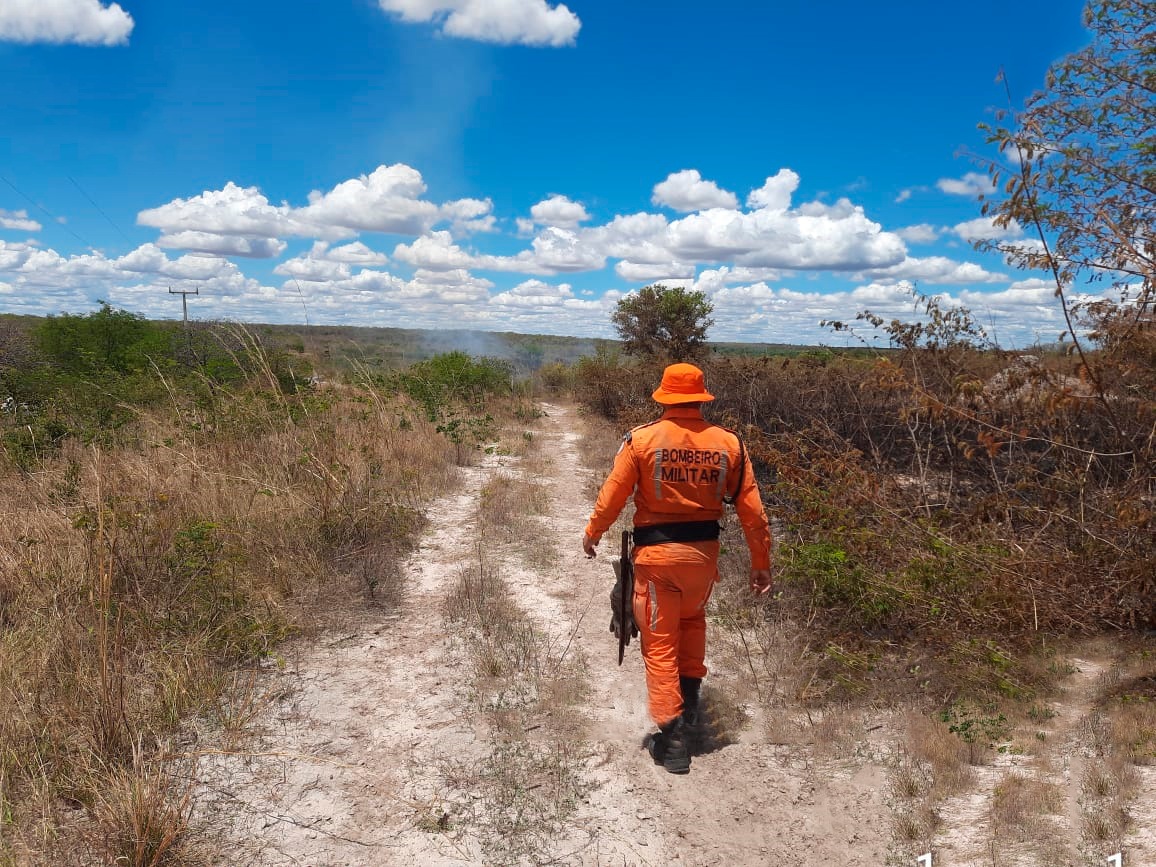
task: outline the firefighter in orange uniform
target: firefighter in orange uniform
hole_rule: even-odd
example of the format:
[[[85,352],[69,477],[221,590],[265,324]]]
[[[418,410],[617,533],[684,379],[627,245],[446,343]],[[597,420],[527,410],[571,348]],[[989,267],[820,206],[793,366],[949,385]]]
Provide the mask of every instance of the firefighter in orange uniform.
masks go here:
[[[706,391],[702,371],[691,364],[668,365],[653,398],[666,409],[660,419],[631,430],[624,438],[609,475],[601,489],[581,543],[587,557],[595,557],[595,548],[633,494],[635,506],[633,559],[635,572],[633,614],[641,639],[651,716],[661,731],[646,740],[652,757],[672,773],[689,772],[688,737],[698,724],[698,693],[707,670],[704,664],[706,631],[705,609],[718,575],[719,523],[726,502],[735,506],[750,553],[750,585],[755,594],[767,594],[772,587],[770,530],[750,460],[738,435],[703,419],[700,405],[715,398]]]

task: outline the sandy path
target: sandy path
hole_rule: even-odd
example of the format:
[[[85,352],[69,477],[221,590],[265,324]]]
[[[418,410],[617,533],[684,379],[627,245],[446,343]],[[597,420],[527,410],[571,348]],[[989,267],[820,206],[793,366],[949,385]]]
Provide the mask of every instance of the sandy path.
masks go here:
[[[945,802],[939,811],[944,823],[934,842],[935,863],[944,867],[987,867],[993,863],[991,816],[994,791],[1010,773],[1052,785],[1061,795],[1055,812],[1046,818],[1045,833],[1033,843],[1005,839],[997,842],[998,864],[1010,867],[1034,867],[1041,863],[1041,852],[1050,848],[1048,864],[1106,864],[1116,848],[1111,842],[1098,843],[1085,839],[1083,833],[1087,812],[1084,778],[1089,765],[1097,761],[1087,726],[1097,711],[1096,703],[1105,675],[1114,661],[1111,656],[1072,656],[1068,661],[1073,669],[1059,698],[1050,705],[1054,715],[1036,728],[1045,735],[1047,746],[1034,754],[1009,752],[996,755],[990,765],[975,768],[976,780],[970,791]],[[1135,767],[1138,778],[1137,796],[1127,805],[1133,821],[1122,850],[1123,864],[1156,866],[1156,767]]]
[[[292,646],[293,669],[278,676],[271,693],[282,696],[259,721],[262,744],[235,756],[209,757],[202,766],[207,814],[223,818],[234,863],[336,865],[404,863],[439,864],[475,863],[478,847],[466,837],[448,845],[446,836],[421,832],[419,826],[436,826],[447,806],[436,767],[447,756],[462,759],[481,752],[472,725],[460,714],[453,677],[457,667],[446,638],[440,603],[473,540],[473,516],[478,491],[502,460],[490,456],[481,466],[462,469],[462,488],[430,505],[430,525],[418,550],[404,565],[406,600],[398,613],[385,619],[367,612],[338,635],[331,635],[312,646]]]
[[[482,761],[490,753],[484,725],[468,711],[469,674],[461,650],[447,639],[441,604],[461,566],[477,557],[475,511],[479,490],[497,473],[521,473],[516,458],[488,456],[478,467],[464,469],[460,490],[431,505],[425,541],[405,565],[406,601],[392,617],[366,612],[339,633],[290,648],[291,665],[270,679],[272,700],[256,723],[261,735],[238,752],[205,756],[197,816],[227,844],[222,863],[264,865],[485,864],[483,832],[460,807],[478,794],[454,788],[445,760]],[[807,747],[776,746],[764,736],[756,712],[736,743],[694,758],[691,774],[678,778],[653,765],[639,743],[649,729],[641,661],[635,646],[620,669],[607,627],[612,550],[609,537],[596,561],[586,561],[578,544],[590,507],[586,483],[593,470],[582,467],[577,447],[582,426],[573,409],[546,404],[538,435],[543,441],[546,482],[553,494],[546,527],[556,540],[556,557],[545,573],[534,572],[516,552],[488,539],[486,556],[500,562],[503,578],[516,584],[518,601],[553,642],[586,663],[589,696],[575,712],[583,715],[587,758],[581,769],[588,793],[538,862],[601,865],[830,863],[850,867],[881,865],[886,861],[889,823],[883,767],[869,760],[815,762]],[[716,665],[719,683],[729,674]]]
[[[366,613],[340,632],[312,645],[298,643],[288,649],[291,668],[273,677],[268,694],[280,696],[257,721],[260,740],[228,755],[210,751],[202,761],[199,815],[208,828],[227,841],[228,863],[277,865],[482,864],[481,840],[457,814],[460,801],[473,793],[456,791],[443,773],[448,761],[481,761],[489,750],[482,724],[462,711],[468,678],[461,652],[448,639],[441,606],[460,568],[476,556],[476,506],[480,489],[497,473],[518,473],[517,459],[489,455],[477,467],[463,468],[461,488],[431,505],[424,541],[404,566],[406,599],[398,612],[389,618]],[[627,779],[614,772],[604,756],[591,749],[590,781],[596,788],[558,844],[558,853],[574,852],[578,863],[664,863],[651,818]],[[586,640],[584,615],[594,607],[602,624],[606,576],[600,576],[596,593],[589,582],[594,572],[563,543],[557,547],[565,553],[552,576],[528,574],[513,553],[487,543],[486,557],[502,562],[505,579],[517,583],[520,603],[536,614],[559,646],[572,638],[576,655]],[[563,540],[577,539],[584,522],[576,433],[562,429],[568,410],[549,406],[546,436],[552,487],[563,493],[547,519]],[[641,731],[646,712],[637,690],[622,684],[613,695],[595,694],[593,718],[604,717],[615,749],[624,731]],[[612,650],[609,637],[595,629],[603,659]],[[451,816],[456,834],[439,833]]]

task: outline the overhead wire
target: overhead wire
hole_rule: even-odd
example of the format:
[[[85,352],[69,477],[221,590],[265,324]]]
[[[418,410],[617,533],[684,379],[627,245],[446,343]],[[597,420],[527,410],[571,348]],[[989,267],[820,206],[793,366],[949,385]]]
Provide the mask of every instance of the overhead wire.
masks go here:
[[[97,248],[90,242],[68,226],[64,219],[54,214],[41,204],[25,193],[3,174],[0,174],[0,179],[15,192],[34,207],[46,215],[71,235],[91,250]]]
[[[109,224],[122,238],[130,247],[133,243],[121,229],[85,190],[73,176],[67,175],[69,180],[93,207]]]

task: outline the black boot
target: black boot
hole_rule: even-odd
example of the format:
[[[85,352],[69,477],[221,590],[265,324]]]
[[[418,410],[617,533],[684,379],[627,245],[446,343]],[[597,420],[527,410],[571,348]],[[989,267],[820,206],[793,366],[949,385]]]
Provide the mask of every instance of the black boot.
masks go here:
[[[656,764],[660,762],[668,772],[676,774],[685,774],[689,772],[690,760],[681,717],[676,717],[674,720],[660,727],[660,732],[651,737],[647,747]]]
[[[700,692],[702,679],[680,676],[679,680],[683,703],[682,717],[686,733],[693,739],[699,734],[701,721],[700,708]]]

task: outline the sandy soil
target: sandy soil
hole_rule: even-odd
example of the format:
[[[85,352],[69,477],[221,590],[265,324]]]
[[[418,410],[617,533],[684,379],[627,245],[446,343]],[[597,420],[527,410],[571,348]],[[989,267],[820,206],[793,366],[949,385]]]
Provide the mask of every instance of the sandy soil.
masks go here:
[[[208,750],[201,762],[196,821],[206,834],[223,841],[219,863],[265,865],[453,865],[486,863],[486,823],[477,822],[479,793],[463,787],[447,769],[447,762],[481,762],[491,753],[485,723],[470,710],[468,669],[462,648],[450,639],[442,611],[458,570],[477,553],[476,503],[480,490],[496,473],[523,473],[517,458],[489,455],[476,467],[463,469],[459,489],[431,506],[424,542],[403,568],[407,596],[396,612],[362,611],[338,631],[287,648],[285,668],[268,672],[263,688],[271,698],[255,723],[256,734],[238,748]],[[611,573],[606,543],[596,562],[584,559],[578,543],[590,506],[586,483],[594,470],[583,467],[577,448],[582,424],[573,408],[547,405],[536,435],[548,459],[543,480],[554,493],[545,528],[558,540],[555,560],[537,571],[508,544],[486,539],[486,554],[501,561],[503,578],[517,584],[519,601],[555,643],[584,661],[589,693],[581,708],[586,758],[580,770],[586,795],[533,862],[578,865],[830,864],[851,867],[900,863],[890,842],[892,816],[887,791],[887,731],[834,759],[817,757],[810,746],[771,744],[753,700],[737,741],[694,758],[691,774],[677,778],[654,766],[639,744],[649,728],[641,664],[635,645],[619,669],[613,639],[606,630]],[[986,864],[967,830],[984,810],[982,785],[972,800],[949,804],[944,865]],[[727,680],[725,666],[716,665],[715,678]]]

